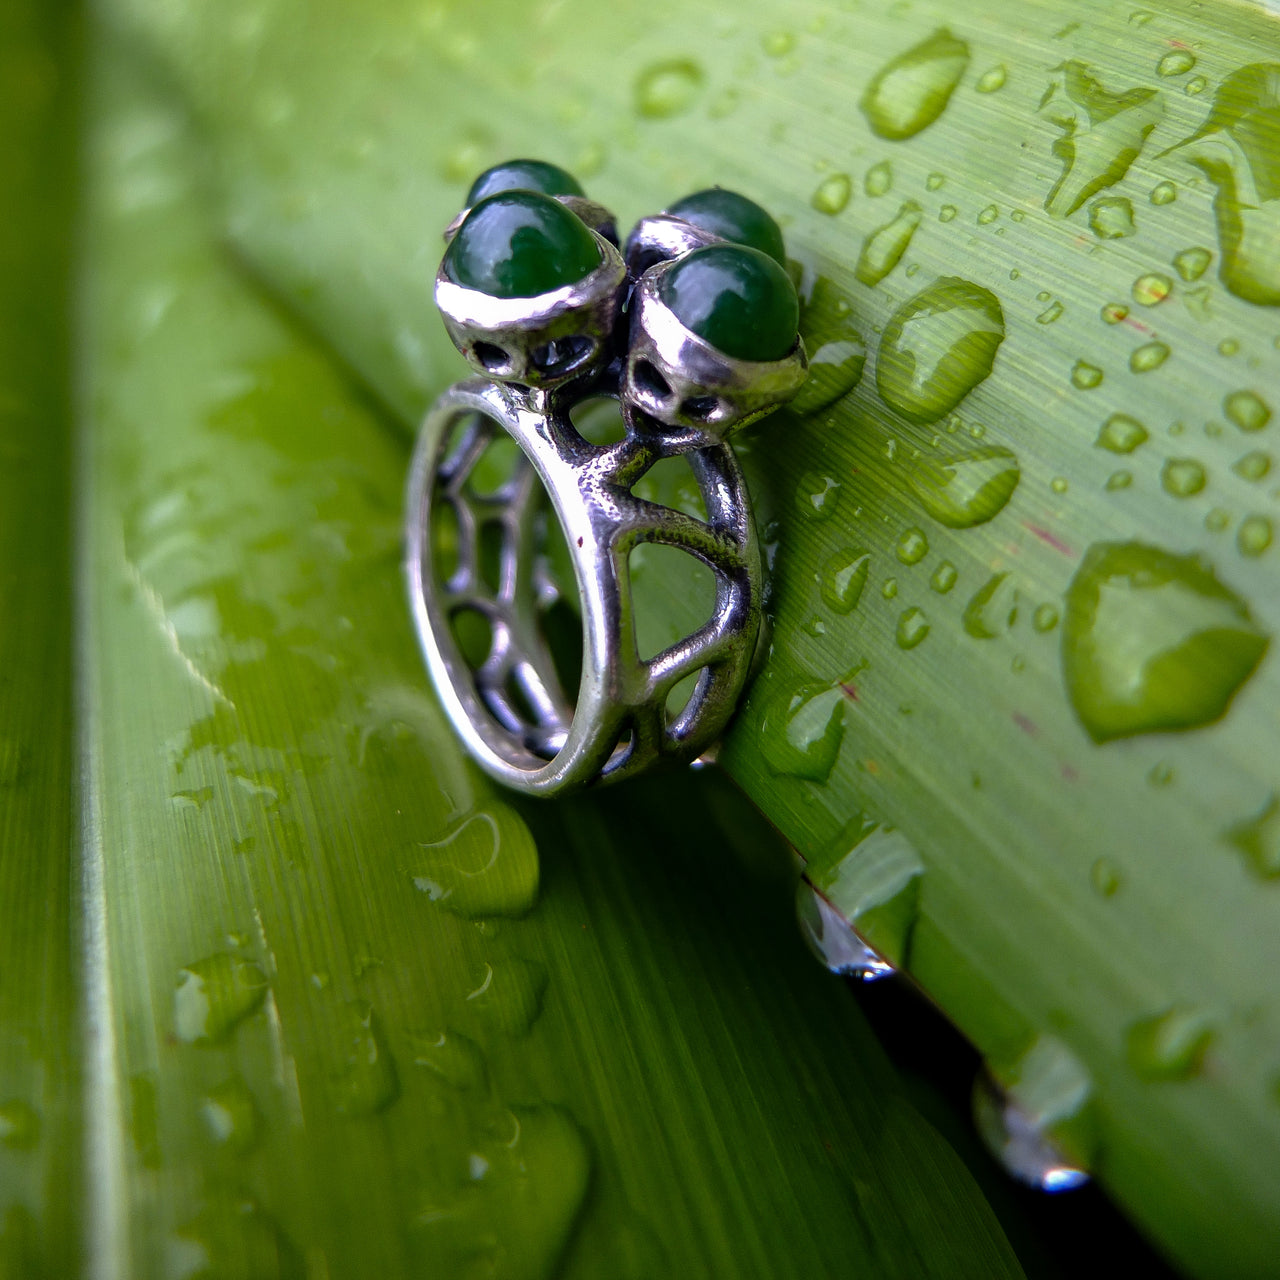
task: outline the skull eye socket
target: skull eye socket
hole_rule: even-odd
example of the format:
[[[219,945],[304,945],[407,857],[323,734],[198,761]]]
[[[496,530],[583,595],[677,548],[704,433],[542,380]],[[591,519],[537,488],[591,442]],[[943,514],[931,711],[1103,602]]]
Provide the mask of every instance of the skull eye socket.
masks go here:
[[[686,398],[681,405],[681,412],[683,416],[701,422],[708,421],[717,408],[719,403],[716,397],[710,396]]]
[[[473,350],[475,357],[484,368],[491,373],[497,373],[510,366],[511,358],[503,348],[488,342],[479,341],[473,344]]]
[[[672,390],[668,382],[651,362],[644,359],[636,360],[632,373],[632,381],[638,390],[660,400],[672,395]]]
[[[574,369],[590,358],[595,348],[592,339],[582,333],[549,342],[533,350],[530,357],[532,365],[545,377],[558,377]]]

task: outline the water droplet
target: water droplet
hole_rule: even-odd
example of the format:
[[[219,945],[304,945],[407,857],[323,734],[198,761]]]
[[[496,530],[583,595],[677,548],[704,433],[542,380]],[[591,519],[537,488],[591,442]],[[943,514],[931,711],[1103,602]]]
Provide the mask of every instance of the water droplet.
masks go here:
[[[760,741],[765,761],[773,772],[823,783],[828,779],[837,760],[844,737],[845,696],[840,687],[805,685],[794,690],[775,693],[769,700],[761,720]]]
[[[1064,306],[1060,301],[1054,300],[1046,309],[1036,316],[1037,323],[1044,325],[1050,324],[1055,322],[1064,314]]]
[[[439,841],[418,844],[423,856],[414,859],[413,882],[419,890],[454,913],[469,919],[486,916],[520,917],[528,912],[537,900],[539,884],[539,859],[534,841],[523,819],[512,809],[498,801],[487,811],[473,813],[459,822]]]
[[[954,205],[946,204],[939,209],[939,221],[944,223],[952,221],[957,216],[958,210]]]
[[[1134,418],[1124,414],[1113,414],[1103,425],[1095,441],[1095,445],[1116,454],[1130,454],[1149,439],[1149,434],[1146,428]]]
[[[1217,349],[1219,354],[1225,357],[1229,357],[1233,356],[1239,352],[1239,345],[1238,341],[1232,338],[1226,338],[1218,343]]]
[[[916,424],[928,424],[941,419],[990,374],[997,351],[1005,335],[1004,317],[998,298],[983,287],[955,277],[943,277],[895,310],[881,340],[876,372],[878,392],[889,406]]]
[[[527,1034],[541,1013],[548,980],[547,968],[539,961],[510,956],[498,966],[485,964],[475,987],[466,997],[468,1008],[475,1011],[488,1027],[508,1037],[518,1038]]]
[[[814,413],[829,406],[853,389],[861,379],[865,365],[866,347],[860,334],[850,319],[853,309],[847,295],[824,277],[819,277],[815,282],[808,298],[802,305],[800,327],[809,360],[809,374],[800,391],[789,403],[789,410],[802,416]]]
[[[962,626],[966,633],[976,639],[995,638],[1003,627],[1014,625],[1017,615],[1017,593],[1007,571],[992,575],[971,597],[962,616]]]
[[[1230,524],[1231,516],[1229,512],[1221,508],[1213,508],[1206,514],[1204,522],[1205,527],[1209,532],[1219,533],[1225,530]]]
[[[259,1114],[252,1095],[242,1080],[234,1078],[210,1090],[200,1103],[200,1116],[209,1135],[219,1145],[238,1154],[243,1154],[252,1148],[257,1141],[260,1123]]]
[[[1170,348],[1162,342],[1156,341],[1137,347],[1130,355],[1129,364],[1130,370],[1135,373],[1145,373],[1159,368],[1166,361],[1170,354]]]
[[[1149,273],[1137,278],[1132,287],[1132,295],[1135,301],[1143,306],[1154,306],[1165,300],[1172,291],[1173,283],[1169,277],[1158,273]]]
[[[918,608],[912,607],[903,612],[899,619],[896,632],[896,642],[899,648],[906,650],[912,650],[925,640],[930,630],[930,624],[925,614]]]
[[[1251,451],[1240,458],[1232,467],[1233,472],[1248,481],[1255,482],[1262,479],[1269,473],[1272,463],[1271,457],[1267,453],[1260,451]]]
[[[1093,862],[1090,872],[1090,880],[1095,893],[1104,898],[1110,898],[1119,890],[1123,882],[1119,869],[1108,858],[1100,857]]]
[[[641,116],[654,119],[669,118],[681,114],[690,108],[702,89],[705,77],[701,67],[689,59],[675,59],[655,63],[642,70],[635,83],[634,95],[636,110]]]
[[[1157,74],[1162,77],[1172,77],[1184,74],[1191,70],[1196,64],[1196,56],[1186,49],[1175,49],[1163,55],[1157,64]]]
[[[1126,237],[1135,233],[1136,227],[1134,221],[1132,203],[1125,197],[1103,197],[1092,202],[1089,209],[1089,225],[1095,236],[1100,239],[1113,239]]]
[[[299,1252],[272,1217],[249,1196],[221,1191],[205,1198],[200,1214],[182,1225],[165,1243],[164,1253],[169,1264],[165,1274],[189,1280],[205,1280],[209,1277],[252,1277],[256,1280],[296,1280],[307,1272]]]
[[[870,562],[870,552],[862,548],[838,551],[827,560],[820,575],[820,591],[823,602],[835,613],[844,615],[853,611],[860,599],[867,579]]]
[[[930,191],[935,191],[941,188],[944,184],[946,180],[945,175],[939,172],[930,172],[926,178],[926,188]]]
[[[1147,137],[1164,114],[1160,93],[1150,88],[1133,88],[1123,92],[1107,92],[1084,63],[1071,59],[1058,67],[1038,110],[1063,133],[1053,144],[1053,155],[1062,162],[1062,173],[1045,200],[1045,209],[1054,217],[1069,217],[1097,192],[1121,181],[1141,152]]]
[[[1199,1073],[1204,1055],[1214,1037],[1212,1023],[1202,1011],[1184,1006],[1176,1006],[1163,1013],[1137,1022],[1130,1027],[1127,1038],[1127,1056],[1130,1067],[1142,1079],[1152,1081],[1179,1081],[1189,1079]]]
[[[987,94],[995,92],[1004,87],[1007,76],[1006,69],[1003,65],[997,64],[983,73],[976,82],[975,88],[978,93]]]
[[[40,1131],[39,1114],[27,1103],[20,1099],[11,1099],[0,1103],[0,1146],[18,1150],[30,1150],[36,1146]]]
[[[1108,303],[1102,308],[1100,314],[1104,322],[1110,325],[1119,323],[1129,316],[1129,309],[1127,305],[1120,303]]]
[[[1126,470],[1119,470],[1110,474],[1105,483],[1105,488],[1109,491],[1114,491],[1126,489],[1131,486],[1133,478],[1132,473]]]
[[[795,905],[801,934],[813,954],[830,972],[860,981],[868,982],[892,975],[895,971],[893,966],[864,942],[844,918],[804,879],[797,886]]]
[[[369,1004],[357,1003],[343,1007],[336,1032],[341,1046],[340,1068],[333,1082],[335,1106],[340,1114],[355,1117],[374,1115],[388,1106],[398,1097],[399,1087],[394,1064],[380,1031],[375,1014]]]
[[[1090,1154],[1096,1130],[1091,1104],[1093,1084],[1082,1063],[1063,1042],[1051,1035],[1040,1035],[1021,1058],[998,1074],[991,1067],[978,1073],[972,1100],[975,1125],[986,1146],[1009,1174],[1023,1183],[1052,1193],[1075,1189],[1089,1180],[1081,1159],[1069,1159],[1062,1147],[1069,1146],[1083,1156]]]
[[[947,594],[954,586],[959,576],[955,566],[950,561],[942,561],[935,570],[930,580],[930,587],[939,594]]]
[[[410,1037],[414,1064],[426,1068],[454,1088],[463,1091],[484,1089],[488,1078],[487,1066],[483,1052],[475,1042],[450,1029],[446,1032],[417,1034]]]
[[[1280,879],[1280,796],[1273,792],[1258,813],[1226,830],[1222,838],[1244,856],[1247,867],[1256,875],[1267,880]]]
[[[1175,182],[1163,181],[1153,188],[1149,194],[1150,203],[1157,206],[1166,205],[1174,202],[1177,198],[1177,188]]]
[[[835,477],[814,472],[808,472],[801,476],[795,492],[795,502],[801,514],[810,520],[823,521],[830,519],[835,513],[839,500],[841,487]]]
[[[848,204],[852,193],[852,181],[848,173],[835,173],[825,178],[815,190],[811,199],[812,207],[819,212],[833,217],[843,211]]]
[[[1266,427],[1271,417],[1271,410],[1268,404],[1256,393],[1250,390],[1238,390],[1227,395],[1223,402],[1223,410],[1227,418],[1243,432],[1256,432]]]
[[[1087,390],[1094,389],[1103,382],[1103,371],[1098,367],[1079,358],[1072,369],[1070,377],[1072,385],[1078,389]]]
[[[983,208],[979,213],[976,220],[979,225],[987,225],[995,221],[999,216],[999,210],[996,205],[992,204]]]
[[[794,47],[795,39],[792,33],[784,31],[779,31],[765,35],[762,39],[761,44],[764,51],[770,57],[780,58],[791,52]]]
[[[899,538],[896,549],[897,558],[903,563],[909,565],[917,564],[927,555],[929,548],[928,539],[922,530],[916,527],[912,527],[905,530]]]
[[[1062,647],[1064,675],[1071,704],[1093,740],[1100,743],[1144,733],[1197,728],[1220,718],[1268,648],[1269,637],[1255,625],[1244,600],[1217,580],[1211,568],[1195,556],[1181,556],[1141,543],[1096,543],[1087,551],[1067,592]]]
[[[1148,782],[1152,787],[1163,788],[1171,785],[1175,777],[1175,770],[1171,764],[1162,761],[1153,765],[1147,776]]]
[[[1173,264],[1180,277],[1185,281],[1191,282],[1200,278],[1213,260],[1210,250],[1200,247],[1194,247],[1179,252],[1173,259]]]
[[[180,969],[174,999],[174,1027],[177,1038],[184,1043],[204,1044],[219,1041],[262,1003],[267,989],[266,977],[257,964],[226,953],[217,953]]]
[[[1196,459],[1182,458],[1167,458],[1161,472],[1161,485],[1167,493],[1177,497],[1188,497],[1197,494],[1203,490],[1208,479],[1204,467]]]
[[[1059,610],[1054,604],[1046,603],[1037,607],[1033,615],[1033,626],[1036,631],[1043,633],[1051,631],[1059,624]]]
[[[892,59],[875,74],[861,100],[860,106],[872,130],[877,136],[891,140],[903,140],[915,136],[940,116],[968,66],[969,46],[943,27],[916,45]]]
[[[896,578],[890,577],[883,582],[881,590],[882,597],[887,600],[896,598],[899,588]]]
[[[856,279],[868,286],[875,286],[894,269],[909,246],[922,218],[922,208],[914,201],[905,201],[894,219],[870,232],[864,240],[855,270]]]
[[[1187,81],[1184,86],[1184,93],[1189,96],[1196,96],[1204,92],[1208,85],[1208,81],[1202,76],[1198,75]]]
[[[968,528],[990,521],[1007,505],[1021,478],[1017,457],[1010,450],[989,445],[952,458],[923,461],[908,479],[926,512],[937,521],[951,528]]]
[[[874,164],[868,169],[864,180],[865,192],[870,197],[878,197],[884,195],[892,188],[892,170],[891,161],[883,160]]]
[[[1241,522],[1237,532],[1237,546],[1241,554],[1248,557],[1258,557],[1270,547],[1273,536],[1272,522],[1266,517],[1261,515],[1250,515]]]

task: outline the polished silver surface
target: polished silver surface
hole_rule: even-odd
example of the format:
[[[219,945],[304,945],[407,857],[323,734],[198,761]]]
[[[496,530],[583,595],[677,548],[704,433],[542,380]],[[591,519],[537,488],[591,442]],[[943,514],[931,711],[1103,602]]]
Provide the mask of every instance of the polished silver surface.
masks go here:
[[[732,714],[751,664],[760,623],[761,568],[746,486],[731,449],[717,442],[694,450],[624,405],[625,437],[615,444],[594,446],[573,427],[569,413],[577,400],[612,393],[581,383],[548,393],[475,378],[455,385],[438,400],[423,422],[409,479],[407,572],[416,625],[431,676],[450,719],[474,759],[499,782],[528,793],[551,794],[628,776],[660,760],[691,762],[715,742]],[[664,543],[697,557],[714,572],[716,586],[714,615],[697,632],[646,661],[637,652],[628,559],[640,543]],[[543,624],[559,594],[550,567],[551,519],[558,520],[572,565],[582,626],[582,673],[577,690],[564,689]],[[685,452],[709,516],[705,521],[634,496],[630,489],[656,461]],[[471,480],[474,467],[502,432],[513,438],[522,453],[510,476],[486,494]],[[458,616],[468,611],[484,617],[492,637],[487,657],[468,663],[454,631]],[[432,535],[444,517],[456,528],[456,557],[441,577]],[[667,710],[668,695],[677,682],[698,674],[692,697],[675,715]],[[481,544],[485,537],[499,548],[496,574],[482,565]]]
[[[700,448],[721,441],[728,433],[762,417],[796,394],[808,375],[803,342],[798,336],[790,353],[777,361],[746,361],[725,354],[687,328],[661,298],[661,282],[672,263],[662,263],[649,269],[636,285],[630,306],[631,327],[621,389],[622,399],[669,429],[670,440],[686,448]]]
[[[632,230],[625,245],[624,254],[628,272],[632,280],[638,280],[650,268],[660,263],[673,260],[699,248],[728,242],[722,237],[678,217],[666,213],[642,218]]]
[[[614,331],[626,291],[626,272],[619,249],[597,231],[591,231],[602,253],[601,265],[579,281],[534,297],[499,298],[458,284],[448,277],[442,264],[436,275],[435,295],[446,329],[457,348],[478,373],[502,381],[545,390],[598,371],[612,359]]]

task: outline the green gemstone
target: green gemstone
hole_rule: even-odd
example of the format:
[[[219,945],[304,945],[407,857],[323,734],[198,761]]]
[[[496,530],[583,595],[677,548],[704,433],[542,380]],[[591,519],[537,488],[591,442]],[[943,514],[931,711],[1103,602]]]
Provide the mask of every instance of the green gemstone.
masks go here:
[[[600,265],[602,256],[598,243],[583,222],[563,205],[548,196],[528,191],[510,191],[488,197],[475,205],[445,252],[443,264],[447,276],[458,284],[499,298],[532,297],[581,280]]]
[[[727,355],[744,360],[769,361],[787,356],[796,342],[799,309],[796,293],[789,277],[774,259],[753,248],[724,244],[699,249],[676,261],[664,275],[659,289],[664,302],[690,330]]]
[[[691,194],[668,208],[666,212],[682,218],[700,228],[730,241],[756,249],[766,254],[781,266],[786,267],[785,249],[781,229],[771,215],[759,205],[738,193],[717,187]]]
[[[489,196],[515,190],[535,191],[549,196],[568,195],[583,197],[585,193],[575,178],[564,169],[543,161],[528,159],[513,159],[494,166],[481,173],[468,192],[465,206],[470,207]]]

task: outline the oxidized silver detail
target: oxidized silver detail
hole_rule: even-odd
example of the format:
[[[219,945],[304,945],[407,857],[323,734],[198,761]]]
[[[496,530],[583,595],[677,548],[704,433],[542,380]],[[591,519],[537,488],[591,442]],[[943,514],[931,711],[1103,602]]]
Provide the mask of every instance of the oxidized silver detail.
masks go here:
[[[646,216],[636,224],[628,237],[624,252],[628,273],[633,281],[638,280],[650,268],[660,263],[676,259],[696,249],[727,242],[725,238],[697,226],[678,216],[665,214]]]
[[[601,264],[581,280],[534,297],[497,298],[451,281],[442,263],[435,280],[435,298],[449,336],[467,361],[481,375],[545,390],[602,369],[612,357],[612,337],[625,294],[626,272],[619,250],[597,231],[591,231],[602,254]]]
[[[753,657],[761,617],[761,567],[746,485],[730,448],[718,442],[694,450],[653,430],[643,417],[623,407],[626,435],[619,443],[596,446],[581,437],[568,416],[576,400],[612,393],[597,386],[545,393],[475,378],[455,385],[436,402],[422,425],[409,480],[407,570],[415,621],[428,666],[446,712],[473,758],[495,779],[524,792],[546,795],[628,776],[659,760],[693,761],[719,737],[734,710]],[[695,633],[646,661],[637,652],[628,559],[640,542],[677,546],[705,563],[716,577],[714,616]],[[541,623],[557,589],[551,583],[539,521],[552,516],[560,522],[571,559],[582,613],[583,671],[577,691],[563,689]],[[636,497],[630,489],[656,461],[685,451],[709,517],[706,521]],[[513,475],[493,494],[478,493],[468,478],[486,448],[504,430],[523,451]],[[493,636],[488,656],[475,667],[463,657],[451,622],[467,609],[484,616]],[[445,581],[438,581],[430,541],[437,512],[450,507],[458,532],[457,563]],[[501,547],[495,588],[484,581],[479,548],[484,525],[494,525]],[[665,706],[672,687],[694,672],[700,674],[689,702],[672,717]],[[539,501],[544,487],[551,510]]]
[[[660,284],[671,263],[663,263],[647,271],[634,290],[631,305],[631,333],[623,371],[622,398],[667,427],[684,429],[672,435],[685,449],[721,441],[730,432],[764,416],[796,394],[807,376],[807,362],[802,341],[798,336],[790,354],[777,361],[747,361],[727,355],[690,330],[661,299]]]

